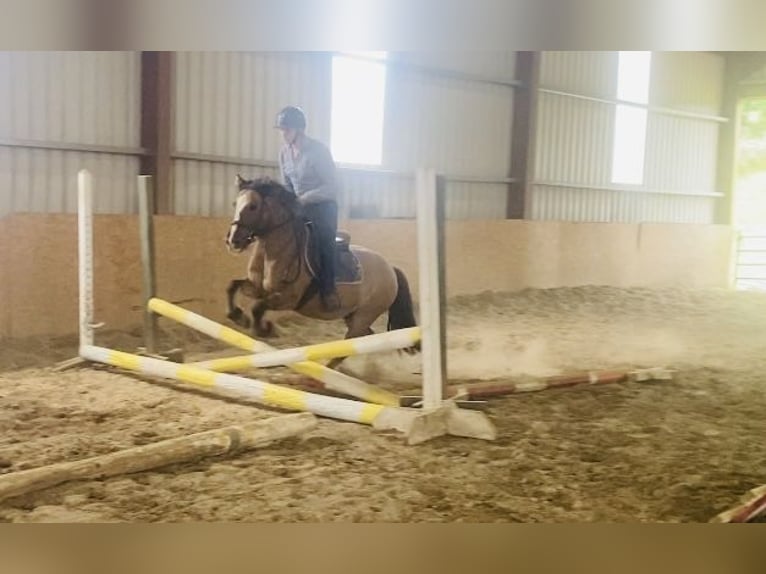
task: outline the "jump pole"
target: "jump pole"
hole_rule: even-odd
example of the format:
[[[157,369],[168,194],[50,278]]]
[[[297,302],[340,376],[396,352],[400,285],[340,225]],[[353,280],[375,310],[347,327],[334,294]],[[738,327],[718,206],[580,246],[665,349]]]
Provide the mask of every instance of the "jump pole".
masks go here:
[[[234,329],[227,327],[191,311],[158,298],[154,298],[149,301],[149,309],[155,313],[185,325],[211,337],[241,349],[254,353],[267,353],[277,351],[274,347],[250,337]],[[397,395],[388,391],[329,368],[317,362],[304,360],[287,366],[293,371],[324,383],[330,389],[372,403],[388,406],[398,406],[401,402]]]
[[[709,522],[712,523],[747,523],[766,513],[766,485],[764,485],[750,490],[747,494],[743,496],[740,504],[732,508],[713,517]]]
[[[250,355],[223,358],[193,363],[195,366],[219,372],[231,372],[244,370],[250,368],[264,368],[294,364],[303,361],[314,361],[396,350],[410,347],[420,341],[420,327],[412,327],[397,330],[354,338],[335,341]]]
[[[78,205],[77,227],[78,231],[78,307],[79,347],[94,345],[94,330],[98,325],[94,325],[93,266],[93,184],[92,175],[88,170],[82,169],[77,173]],[[83,357],[78,356],[59,363],[54,367],[54,371],[61,371],[82,365],[87,362]]]
[[[78,255],[80,331],[79,358],[159,377],[177,380],[206,387],[217,387],[249,397],[262,404],[294,411],[305,411],[340,420],[368,424],[377,429],[392,429],[407,433],[409,444],[416,444],[418,440],[409,436],[417,410],[329,397],[281,387],[262,381],[214,372],[175,362],[127,353],[93,345],[93,329],[98,326],[93,324],[92,177],[88,171],[83,170],[78,173]]]
[[[92,176],[89,171],[83,169],[78,172],[78,267],[79,289],[79,326],[80,346],[94,345],[94,330],[93,317],[94,313],[93,292],[93,222]]]
[[[448,434],[494,441],[497,435],[496,429],[484,413],[457,408],[455,401],[446,400],[447,363],[446,358],[446,338],[445,223],[445,180],[432,169],[420,168],[416,174],[417,236],[418,250],[420,321],[422,331],[421,352],[423,377],[422,388],[423,399],[421,413],[414,421],[409,437],[419,442]]]
[[[339,420],[370,425],[378,429],[393,429],[408,432],[413,420],[417,414],[417,410],[386,406],[320,395],[283,387],[260,380],[223,373],[218,373],[184,364],[114,350],[98,346],[86,345],[80,349],[80,355],[85,359],[156,377],[177,380],[199,386],[227,391],[249,398],[265,406],[282,408],[293,411],[304,411]]]

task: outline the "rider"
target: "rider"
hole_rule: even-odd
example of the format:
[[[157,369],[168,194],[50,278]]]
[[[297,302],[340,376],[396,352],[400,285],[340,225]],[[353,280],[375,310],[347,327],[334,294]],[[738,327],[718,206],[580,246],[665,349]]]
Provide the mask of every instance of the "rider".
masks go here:
[[[320,295],[325,309],[329,311],[336,310],[340,304],[335,285],[335,240],[337,228],[337,194],[338,184],[335,164],[330,151],[323,143],[306,135],[306,117],[303,111],[295,106],[287,106],[278,113],[275,127],[281,130],[284,142],[279,154],[279,164],[282,180],[285,186],[295,193],[302,207],[305,217],[311,222],[317,239],[320,269],[318,278]]]

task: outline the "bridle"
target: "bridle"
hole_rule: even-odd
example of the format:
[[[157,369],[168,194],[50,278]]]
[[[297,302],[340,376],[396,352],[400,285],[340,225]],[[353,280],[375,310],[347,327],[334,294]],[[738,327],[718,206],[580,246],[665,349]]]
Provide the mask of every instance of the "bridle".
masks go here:
[[[305,223],[300,216],[286,201],[277,198],[277,201],[281,204],[285,211],[286,215],[284,220],[265,228],[260,228],[251,224],[245,224],[240,221],[239,217],[231,222],[230,226],[241,228],[245,229],[248,233],[246,237],[247,245],[252,244],[255,239],[260,237],[264,238],[275,231],[292,223],[295,227],[294,231],[295,245],[295,253],[293,260],[297,262],[297,265],[292,265],[284,272],[289,273],[294,267],[295,271],[292,278],[283,280],[286,283],[293,283],[299,278],[302,270],[303,262],[303,257],[302,250],[303,244],[306,240],[305,227]],[[249,187],[243,187],[240,191],[248,190],[259,192]]]
[[[284,220],[266,228],[260,228],[252,224],[248,225],[241,222],[239,218],[235,219],[230,223],[230,227],[243,227],[248,233],[246,240],[248,245],[252,243],[256,237],[264,237],[290,223],[295,217],[292,209],[282,201],[277,200],[284,206],[287,215]],[[250,187],[243,187],[240,191],[248,190],[257,192],[258,191]]]
[[[252,243],[257,237],[264,237],[290,223],[294,219],[290,214],[283,221],[264,229],[258,228],[257,226],[244,224],[238,219],[232,221],[230,226],[236,227],[240,227],[246,230],[248,233],[246,240],[248,244]]]

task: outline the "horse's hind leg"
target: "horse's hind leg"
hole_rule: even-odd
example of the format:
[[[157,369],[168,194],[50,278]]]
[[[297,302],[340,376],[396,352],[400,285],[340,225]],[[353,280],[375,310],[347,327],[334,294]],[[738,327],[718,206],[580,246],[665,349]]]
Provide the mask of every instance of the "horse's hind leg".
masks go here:
[[[235,305],[234,300],[236,293],[242,288],[244,284],[248,282],[246,279],[236,279],[231,281],[226,291],[227,297],[227,317],[235,323],[245,328],[250,327],[251,323],[249,319],[242,309]]]

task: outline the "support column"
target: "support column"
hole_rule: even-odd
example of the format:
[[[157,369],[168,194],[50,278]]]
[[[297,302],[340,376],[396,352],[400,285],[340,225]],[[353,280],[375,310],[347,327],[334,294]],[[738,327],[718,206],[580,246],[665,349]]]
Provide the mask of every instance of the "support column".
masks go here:
[[[141,146],[147,149],[147,155],[142,157],[140,169],[142,175],[152,176],[154,185],[154,205],[155,213],[165,214],[172,213],[173,204],[172,149],[172,98],[173,52],[141,52]]]
[[[522,51],[517,53],[516,64],[516,77],[523,85],[515,90],[513,98],[513,116],[510,169],[510,177],[517,180],[509,185],[506,215],[508,219],[522,219],[527,216],[531,186],[534,176],[534,155],[536,120],[539,78],[539,52]]]

